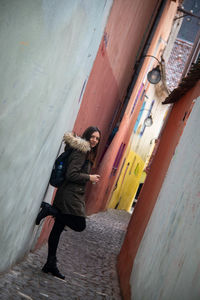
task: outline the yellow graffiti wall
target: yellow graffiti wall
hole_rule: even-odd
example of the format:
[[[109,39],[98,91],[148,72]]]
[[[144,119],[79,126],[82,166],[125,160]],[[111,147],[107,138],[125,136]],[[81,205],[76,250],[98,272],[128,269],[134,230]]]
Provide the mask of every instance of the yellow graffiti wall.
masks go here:
[[[112,208],[123,209],[127,211],[130,211],[135,196],[140,182],[143,171],[144,165],[145,162],[141,159],[141,157],[132,150],[130,149],[124,159],[119,176],[117,181],[109,203],[108,208]]]

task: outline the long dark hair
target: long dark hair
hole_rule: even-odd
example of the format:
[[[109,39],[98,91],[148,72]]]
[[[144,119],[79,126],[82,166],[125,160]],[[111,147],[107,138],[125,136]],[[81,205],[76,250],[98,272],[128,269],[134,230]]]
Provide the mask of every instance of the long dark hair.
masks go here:
[[[82,135],[82,138],[88,141],[90,141],[90,139],[93,133],[95,132],[99,132],[100,138],[101,140],[101,132],[98,127],[94,126],[91,126],[87,128]],[[94,148],[90,149],[92,150],[88,153],[88,159],[94,163],[97,153],[99,144],[100,143],[100,139],[99,142]]]

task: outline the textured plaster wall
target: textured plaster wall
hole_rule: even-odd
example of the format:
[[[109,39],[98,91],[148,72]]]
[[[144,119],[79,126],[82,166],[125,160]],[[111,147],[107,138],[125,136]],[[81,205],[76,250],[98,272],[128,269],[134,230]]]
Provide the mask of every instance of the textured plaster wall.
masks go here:
[[[98,53],[91,73],[88,82],[80,109],[76,121],[74,128],[76,132],[80,132],[89,125],[94,124],[101,129],[102,135],[99,151],[100,157],[104,153],[103,158],[97,172],[101,174],[101,182],[97,185],[92,185],[86,198],[87,213],[90,214],[105,209],[106,205],[115,176],[110,176],[118,151],[122,142],[127,143],[128,137],[125,132],[130,125],[130,119],[128,116],[128,124],[120,125],[121,131],[116,140],[109,147],[105,153],[108,138],[116,122],[117,115],[119,116],[123,101],[132,76],[137,53],[147,37],[147,34],[155,17],[159,4],[157,0],[120,0],[112,2],[113,4]],[[89,115],[85,114],[86,110],[90,111]],[[124,136],[127,136],[124,142]]]
[[[46,189],[50,172],[64,132],[73,128],[73,124],[78,112],[85,86],[95,58],[113,0],[68,0],[40,0],[36,1],[28,0],[2,0],[0,4],[0,38],[1,42],[0,55],[1,74],[0,89],[1,98],[0,103],[0,174],[1,178],[0,185],[0,271],[4,270],[25,254],[30,248],[35,231],[34,222]]]
[[[196,300],[200,298],[200,242],[199,238],[200,224],[200,189],[199,185],[200,177],[200,133],[197,129],[200,125],[199,115],[200,105],[200,96],[196,101],[173,157],[151,218],[144,235],[133,266],[130,282],[132,299],[137,300],[155,300],[159,299],[166,300],[170,299],[183,300],[191,299]]]

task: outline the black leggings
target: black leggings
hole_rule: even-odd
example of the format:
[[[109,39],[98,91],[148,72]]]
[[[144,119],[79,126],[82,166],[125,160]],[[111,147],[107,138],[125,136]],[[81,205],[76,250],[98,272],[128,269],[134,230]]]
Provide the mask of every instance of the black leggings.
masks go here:
[[[76,216],[68,214],[59,214],[59,216],[55,218],[55,222],[51,231],[48,241],[48,258],[54,256],[56,256],[56,253],[60,237],[61,234],[64,229],[65,226],[67,226],[74,230],[75,231],[79,232],[83,231],[86,227],[86,221],[85,217],[80,216]]]

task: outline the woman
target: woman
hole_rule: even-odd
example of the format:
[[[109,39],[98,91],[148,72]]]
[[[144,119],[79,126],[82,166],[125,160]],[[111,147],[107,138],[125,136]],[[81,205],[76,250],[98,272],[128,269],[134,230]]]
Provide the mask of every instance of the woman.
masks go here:
[[[55,222],[50,234],[48,242],[48,254],[47,261],[42,270],[43,272],[51,274],[62,279],[66,278],[58,270],[56,262],[56,253],[61,233],[64,229],[65,225],[76,231],[81,232],[86,228],[86,224],[85,203],[84,198],[86,183],[89,181],[96,184],[100,179],[100,175],[95,174],[91,176],[90,171],[96,157],[97,151],[101,136],[100,130],[96,127],[88,127],[80,138],[71,133],[64,134],[65,150],[69,147],[72,149],[68,158],[66,175],[64,184],[60,187],[57,190],[53,206],[42,201],[41,209],[42,208],[37,217],[36,221],[36,225],[39,225],[40,221],[47,216],[51,215],[55,217]]]

